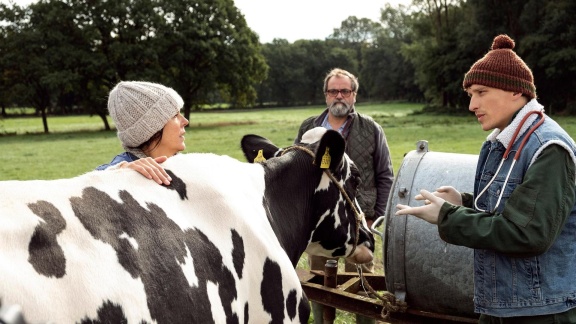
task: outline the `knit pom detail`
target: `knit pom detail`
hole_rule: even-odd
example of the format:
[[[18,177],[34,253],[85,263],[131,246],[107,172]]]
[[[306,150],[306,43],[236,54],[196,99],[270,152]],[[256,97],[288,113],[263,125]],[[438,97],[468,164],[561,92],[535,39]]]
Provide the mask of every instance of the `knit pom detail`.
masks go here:
[[[484,57],[474,63],[470,70],[465,74],[463,82],[463,88],[467,89],[472,85],[482,85],[512,92],[520,92],[531,99],[536,97],[536,90],[532,73],[530,69],[525,63],[513,50],[515,43],[508,35],[502,34],[494,37],[491,49]]]
[[[515,46],[515,42],[508,36],[503,34],[498,36],[494,39],[491,49],[493,50],[498,49],[513,49]]]

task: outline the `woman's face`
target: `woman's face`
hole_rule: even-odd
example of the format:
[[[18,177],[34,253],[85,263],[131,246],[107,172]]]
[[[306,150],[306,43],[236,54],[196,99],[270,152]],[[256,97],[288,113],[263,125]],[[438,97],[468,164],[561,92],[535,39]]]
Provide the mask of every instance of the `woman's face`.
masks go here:
[[[186,147],[184,140],[185,140],[185,128],[189,123],[187,119],[179,113],[171,118],[165,125],[162,131],[162,135],[159,142],[153,143],[149,146],[152,149],[148,152],[146,152],[147,155],[154,158],[160,156],[165,156],[170,157],[181,151],[183,151]]]

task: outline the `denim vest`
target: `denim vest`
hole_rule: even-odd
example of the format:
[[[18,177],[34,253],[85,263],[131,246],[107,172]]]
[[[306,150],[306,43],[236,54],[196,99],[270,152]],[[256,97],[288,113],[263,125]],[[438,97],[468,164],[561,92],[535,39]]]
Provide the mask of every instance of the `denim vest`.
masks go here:
[[[475,312],[501,317],[543,315],[564,312],[576,306],[576,206],[574,206],[561,233],[548,251],[536,257],[516,258],[506,256],[492,250],[474,249],[474,294]],[[501,213],[507,200],[513,191],[522,181],[527,170],[541,151],[550,144],[559,144],[572,153],[573,159],[576,154],[576,145],[570,137],[556,122],[549,118],[529,137],[511,173],[505,188],[502,188],[514,157],[530,126],[537,124],[533,117],[533,121],[528,122],[513,144],[510,154],[486,192],[481,195],[477,203],[479,209]],[[488,141],[483,144],[479,157],[475,180],[474,193],[475,198],[492,179],[506,150],[501,141]],[[520,112],[515,121],[531,109],[525,107]],[[495,206],[502,189],[504,192],[501,202]],[[535,198],[534,205],[539,202]]]
[[[111,162],[107,164],[103,164],[97,167],[95,170],[104,170],[110,167],[125,161],[128,162],[132,162],[139,159],[139,157],[129,152],[124,152],[120,154],[116,156],[115,156]]]

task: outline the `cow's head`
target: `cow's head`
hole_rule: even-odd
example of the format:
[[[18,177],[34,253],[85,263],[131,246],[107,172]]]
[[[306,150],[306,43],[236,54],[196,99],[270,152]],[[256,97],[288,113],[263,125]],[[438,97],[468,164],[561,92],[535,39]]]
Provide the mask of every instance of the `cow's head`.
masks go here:
[[[279,148],[268,140],[256,135],[246,135],[242,140],[242,148],[248,161],[262,163],[266,173],[266,191],[264,199],[270,211],[269,217],[273,228],[291,259],[299,258],[304,249],[310,254],[331,257],[347,257],[351,263],[366,263],[373,259],[374,239],[367,226],[360,208],[356,202],[357,189],[360,183],[360,175],[358,169],[345,153],[345,141],[338,132],[318,127],[304,134],[301,143],[284,149]],[[306,232],[303,247],[287,247],[288,241],[282,237],[292,238],[297,235],[296,231]]]

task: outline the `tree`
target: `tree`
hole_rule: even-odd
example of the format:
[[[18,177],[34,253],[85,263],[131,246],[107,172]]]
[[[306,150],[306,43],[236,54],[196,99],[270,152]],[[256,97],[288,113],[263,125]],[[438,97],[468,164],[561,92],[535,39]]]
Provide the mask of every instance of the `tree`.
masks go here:
[[[339,42],[332,40],[323,41],[319,40],[299,40],[291,44],[282,39],[274,39],[272,43],[264,44],[263,53],[270,67],[269,77],[263,84],[262,88],[268,96],[268,101],[275,102],[283,106],[303,105],[324,103],[324,99],[322,89],[324,77],[332,68],[339,67],[349,70],[357,75],[357,61],[352,50],[341,47]]]
[[[369,43],[375,40],[381,26],[380,24],[367,18],[363,18],[359,19],[354,16],[350,16],[342,22],[340,28],[334,29],[332,34],[327,39],[334,39],[352,43]]]
[[[2,5],[3,10],[0,17],[3,21],[0,48],[4,86],[10,84],[10,89],[23,89],[21,96],[41,113],[46,133],[48,129],[46,118],[48,112],[65,111],[80,104],[86,111],[99,115],[108,129],[106,102],[107,93],[118,81],[135,79],[163,83],[176,89],[185,99],[185,116],[189,117],[190,109],[210,102],[211,98],[219,98],[240,107],[254,103],[256,96],[255,88],[266,76],[267,66],[261,53],[257,36],[248,28],[244,19],[231,0],[205,0],[193,3],[176,0],[42,0],[24,8]]]
[[[118,0],[114,1],[98,0],[63,0],[75,10],[75,22],[83,34],[84,40],[88,45],[79,60],[78,73],[83,76],[80,82],[77,100],[81,103],[87,112],[98,115],[102,120],[106,129],[110,129],[107,118],[107,105],[106,100],[108,93],[119,81],[128,80],[145,80],[153,82],[162,82],[159,77],[162,73],[158,60],[160,54],[154,43],[156,32],[161,21],[157,11],[158,4],[153,0]]]
[[[61,96],[71,93],[79,78],[73,69],[76,64],[75,47],[78,34],[77,29],[73,23],[72,14],[69,7],[63,3],[42,0],[25,8],[15,5],[10,8],[4,7],[2,19],[7,23],[2,30],[5,34],[5,51],[3,56],[4,68],[10,72],[10,81],[23,86],[20,94],[41,114],[45,134],[49,132],[47,117],[47,112],[55,101]]]
[[[291,105],[298,100],[295,90],[304,78],[304,69],[303,60],[306,56],[302,49],[291,44],[287,40],[281,39],[274,39],[271,43],[263,44],[262,53],[270,68],[268,74],[268,78],[263,82],[259,92],[260,101],[263,106],[264,102],[275,103],[283,106],[287,106]]]
[[[563,112],[572,114],[576,113],[576,95],[573,91],[576,87],[576,30],[574,26],[574,17],[576,13],[576,5],[574,1],[566,0],[556,1],[529,1],[526,5],[520,18],[522,29],[530,32],[521,40],[519,48],[525,61],[532,69],[535,79],[539,101],[545,105],[550,112]]]
[[[404,45],[402,51],[405,58],[409,59],[415,68],[416,82],[423,92],[426,99],[432,106],[440,106],[454,110],[462,100],[463,94],[461,86],[463,74],[469,68],[468,59],[459,43],[457,30],[465,23],[468,13],[462,6],[462,0],[414,0],[413,4],[420,10],[412,14],[412,43]]]
[[[402,56],[401,51],[402,44],[410,43],[409,22],[410,16],[406,7],[400,5],[397,9],[387,4],[381,12],[381,26],[373,42],[366,47],[363,52],[362,60],[364,68],[361,70],[360,75],[369,98],[384,100],[400,99],[421,100],[421,94],[414,81],[414,67],[408,59]]]
[[[159,50],[159,59],[163,78],[181,94],[185,102],[185,115],[188,119],[191,108],[197,108],[209,103],[212,95],[230,102],[236,106],[243,107],[256,101],[255,87],[266,77],[267,66],[261,53],[257,35],[248,28],[244,18],[234,5],[233,0],[208,0],[192,3],[176,0],[162,1],[162,7],[158,8],[162,21],[158,28],[154,46]]]
[[[362,52],[376,39],[377,35],[381,33],[381,25],[367,18],[358,19],[356,16],[350,16],[341,23],[341,27],[338,29],[334,29],[333,34],[326,40],[338,40],[343,46],[354,50],[356,57],[358,68],[361,72],[363,68]]]

